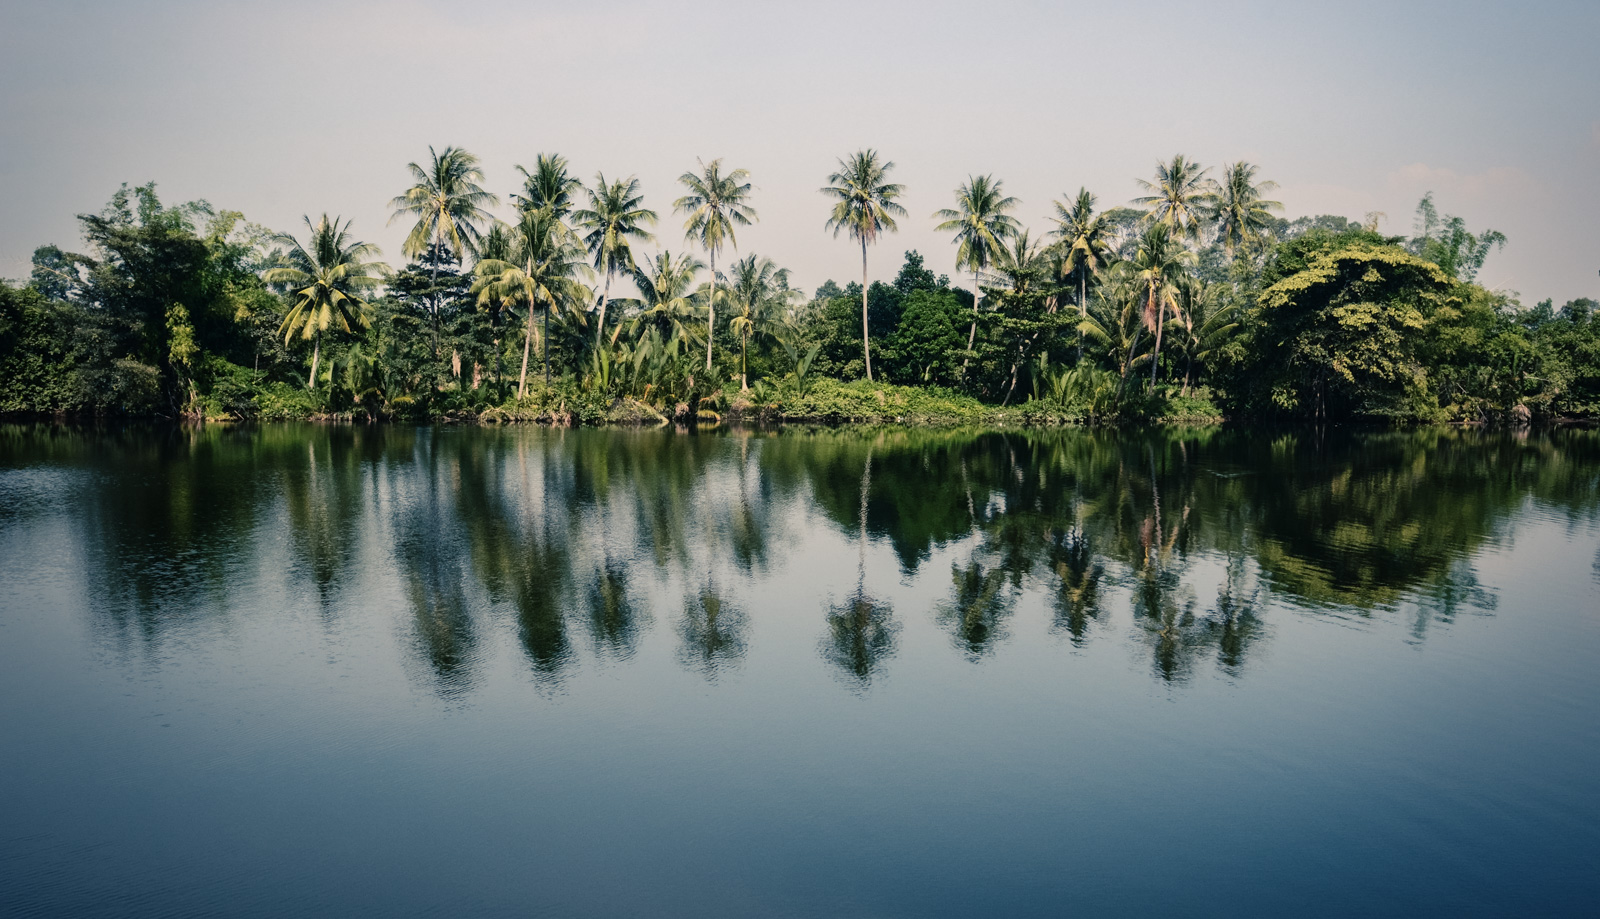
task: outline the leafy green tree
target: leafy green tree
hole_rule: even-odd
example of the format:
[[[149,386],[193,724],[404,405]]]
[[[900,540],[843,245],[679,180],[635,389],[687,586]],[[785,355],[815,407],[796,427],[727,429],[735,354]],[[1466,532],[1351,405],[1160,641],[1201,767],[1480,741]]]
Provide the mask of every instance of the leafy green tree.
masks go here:
[[[686,172],[678,178],[687,193],[674,202],[674,210],[686,214],[686,239],[698,242],[708,253],[711,277],[710,293],[707,299],[707,342],[706,371],[711,372],[715,329],[715,308],[717,297],[716,255],[726,243],[737,250],[736,227],[751,225],[758,217],[749,203],[752,189],[746,169],[735,169],[723,174],[720,158],[703,165],[700,173]]]
[[[1437,266],[1391,244],[1376,234],[1360,230],[1336,235],[1318,231],[1281,245],[1260,297],[1253,338],[1253,359],[1246,376],[1276,410],[1325,418],[1359,415],[1425,417],[1433,411],[1433,394],[1417,351],[1431,317],[1451,300],[1453,280]]]
[[[1174,235],[1196,238],[1217,196],[1216,183],[1204,177],[1208,170],[1179,154],[1169,163],[1157,163],[1155,182],[1137,180],[1139,186],[1151,194],[1133,199],[1134,204],[1148,209],[1148,217],[1154,223],[1165,226]]]
[[[1216,226],[1219,237],[1230,260],[1238,246],[1262,233],[1273,222],[1272,211],[1281,211],[1283,207],[1280,202],[1264,199],[1263,195],[1276,189],[1278,183],[1270,181],[1254,182],[1258,167],[1243,160],[1225,167],[1223,179],[1204,212],[1204,219]]]
[[[525,211],[518,223],[511,228],[512,260],[481,260],[474,270],[478,280],[473,286],[482,303],[499,301],[508,305],[519,304],[525,308],[525,337],[518,391],[518,400],[526,396],[526,381],[533,331],[533,311],[542,307],[544,328],[541,337],[545,382],[549,384],[549,321],[552,310],[574,310],[587,300],[588,290],[578,278],[589,274],[583,247],[549,207]]]
[[[887,366],[892,378],[904,383],[919,383],[952,387],[960,381],[961,370],[955,356],[961,352],[962,341],[959,328],[966,310],[957,291],[946,289],[916,289],[905,295],[901,303],[899,321],[886,343]]]
[[[610,297],[610,283],[613,275],[620,272],[631,273],[636,269],[632,247],[632,242],[653,240],[654,236],[643,227],[656,224],[657,216],[654,211],[643,207],[639,181],[635,177],[607,182],[603,173],[597,173],[595,188],[585,189],[590,207],[574,211],[573,216],[580,228],[588,231],[583,239],[593,260],[593,267],[602,275],[604,280],[596,332],[597,348],[603,336]]]
[[[837,236],[845,231],[860,243],[862,254],[862,280],[861,319],[863,354],[866,378],[870,383],[873,379],[868,322],[867,277],[867,249],[883,232],[894,232],[898,228],[894,218],[906,214],[905,209],[894,200],[904,192],[904,186],[886,180],[894,165],[893,161],[880,161],[878,152],[869,148],[839,160],[837,168],[827,179],[832,184],[820,190],[835,202],[826,226]]]
[[[904,261],[892,285],[904,296],[916,290],[942,290],[949,286],[948,276],[937,276],[930,270],[926,268],[924,258],[915,250],[910,250],[904,253]]]
[[[936,212],[934,217],[940,221],[935,230],[953,233],[957,247],[957,265],[973,271],[973,316],[968,338],[968,351],[972,349],[976,337],[979,294],[978,285],[981,272],[987,269],[1007,238],[1016,235],[1020,228],[1017,221],[1007,213],[1019,204],[1016,198],[1003,195],[1001,182],[990,175],[970,176],[968,181],[956,189],[957,207]]]
[[[304,217],[310,233],[304,244],[287,233],[277,239],[288,247],[281,265],[264,272],[266,282],[288,286],[294,301],[279,330],[286,342],[295,335],[313,342],[313,354],[307,386],[314,391],[323,335],[333,326],[352,334],[352,324],[366,329],[370,324],[370,305],[365,296],[380,285],[389,268],[376,260],[378,247],[350,238],[349,225],[324,215],[315,223]]]

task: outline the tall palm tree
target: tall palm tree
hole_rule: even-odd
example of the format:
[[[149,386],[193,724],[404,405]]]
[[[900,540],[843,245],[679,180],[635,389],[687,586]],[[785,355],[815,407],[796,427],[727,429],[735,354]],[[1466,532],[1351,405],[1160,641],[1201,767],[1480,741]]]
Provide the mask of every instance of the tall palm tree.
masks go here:
[[[548,210],[558,221],[565,221],[572,212],[574,196],[582,189],[581,181],[569,175],[567,159],[558,154],[539,153],[536,158],[535,167],[531,172],[520,165],[514,167],[525,177],[521,193],[514,193],[511,197],[520,212],[542,209]]]
[[[1224,167],[1224,176],[1215,196],[1206,212],[1206,218],[1215,224],[1227,254],[1231,258],[1237,245],[1255,237],[1274,220],[1270,212],[1283,210],[1281,202],[1263,199],[1263,194],[1279,188],[1274,181],[1253,182],[1258,166],[1242,161]]]
[[[480,239],[479,261],[510,261],[514,259],[514,243],[510,229],[504,222],[496,220]],[[491,296],[487,302],[480,297],[480,305],[488,307],[491,327],[491,336],[494,347],[496,398],[503,398],[502,383],[502,361],[500,327],[500,319],[506,305],[503,299]]]
[[[1173,233],[1192,238],[1196,238],[1216,195],[1216,183],[1204,177],[1208,170],[1178,153],[1169,164],[1158,163],[1156,169],[1156,182],[1137,180],[1139,186],[1152,194],[1133,199],[1134,204],[1149,208],[1149,220],[1165,226]]]
[[[404,217],[415,217],[415,222],[403,245],[402,253],[410,259],[419,259],[432,248],[444,248],[459,262],[477,251],[480,234],[478,225],[492,223],[493,218],[484,208],[498,204],[498,199],[479,185],[484,179],[477,157],[463,149],[451,146],[438,153],[430,145],[427,167],[414,162],[407,164],[415,183],[406,192],[391,201],[392,214],[390,224]],[[436,346],[439,303],[435,294],[433,306]],[[430,265],[430,286],[436,286],[437,261]]]
[[[263,276],[268,283],[287,285],[295,296],[294,304],[278,330],[285,335],[285,343],[297,333],[304,339],[313,340],[314,348],[308,387],[314,390],[320,354],[321,335],[336,324],[347,333],[353,331],[352,323],[362,328],[370,327],[370,306],[363,294],[377,287],[388,270],[387,266],[372,259],[380,253],[376,246],[350,239],[348,221],[341,225],[338,218],[331,219],[325,214],[315,223],[304,217],[311,234],[304,245],[289,234],[279,234],[274,241],[288,246],[280,265],[267,270]]]
[[[527,211],[512,229],[512,258],[505,260],[481,260],[474,271],[478,277],[472,288],[484,304],[496,299],[508,304],[519,303],[526,307],[525,341],[518,393],[519,400],[525,396],[527,369],[531,347],[534,309],[542,306],[544,311],[541,341],[546,385],[549,381],[549,320],[552,309],[570,309],[586,301],[590,293],[578,278],[589,273],[583,248],[548,208]]]
[[[838,160],[838,169],[827,178],[831,185],[820,190],[836,201],[826,225],[837,237],[841,231],[846,231],[860,242],[862,254],[862,319],[864,364],[868,383],[873,379],[869,345],[868,312],[867,248],[881,233],[897,231],[895,216],[906,214],[905,209],[893,200],[903,194],[904,186],[887,181],[887,173],[896,165],[891,161],[880,162],[878,153],[870,148]]]
[[[1080,296],[1078,300],[1080,321],[1087,317],[1087,276],[1098,271],[1107,258],[1114,230],[1103,215],[1095,212],[1096,197],[1081,187],[1070,208],[1064,201],[1054,201],[1057,228],[1053,233],[1065,251],[1063,266],[1065,271],[1078,273],[1080,282]],[[1082,359],[1082,335],[1081,331],[1077,358]]]
[[[642,268],[636,267],[633,273],[633,280],[641,295],[642,308],[636,323],[656,327],[668,337],[687,342],[689,335],[689,320],[694,314],[692,295],[697,274],[707,266],[687,252],[676,257],[664,250]]]
[[[1181,308],[1180,294],[1181,286],[1195,260],[1194,254],[1175,238],[1166,223],[1153,223],[1141,236],[1133,264],[1145,293],[1144,324],[1156,334],[1152,361],[1151,384],[1155,384],[1159,367],[1163,329],[1170,309],[1176,316]]]
[[[740,340],[740,370],[741,390],[748,391],[746,348],[752,335],[765,330],[766,325],[800,294],[789,286],[789,271],[776,266],[771,259],[752,254],[734,263],[729,272],[727,294],[734,313],[730,326]]]
[[[720,157],[708,164],[702,163],[700,173],[686,172],[678,179],[688,192],[674,202],[674,210],[688,215],[685,223],[686,239],[698,242],[708,252],[712,281],[708,301],[706,370],[711,371],[714,336],[715,304],[717,297],[716,255],[725,242],[737,250],[736,227],[749,225],[759,218],[748,202],[752,189],[746,169],[734,169],[723,175]]]
[[[589,207],[574,211],[573,216],[581,228],[589,230],[583,241],[593,259],[593,267],[605,277],[596,332],[596,346],[603,339],[612,274],[619,272],[632,272],[636,267],[630,243],[655,239],[643,226],[657,223],[657,213],[641,206],[640,182],[634,176],[608,183],[602,173],[597,173],[595,188],[585,190],[589,199]]]
[[[937,211],[933,217],[942,221],[935,230],[953,232],[958,249],[957,266],[971,269],[973,273],[974,316],[969,333],[968,352],[973,348],[978,312],[978,284],[980,272],[988,268],[1004,240],[1016,234],[1020,227],[1017,221],[1006,213],[1019,203],[1016,198],[1003,196],[1001,182],[990,175],[970,176],[968,181],[956,189],[957,208]],[[968,364],[964,358],[963,372]]]

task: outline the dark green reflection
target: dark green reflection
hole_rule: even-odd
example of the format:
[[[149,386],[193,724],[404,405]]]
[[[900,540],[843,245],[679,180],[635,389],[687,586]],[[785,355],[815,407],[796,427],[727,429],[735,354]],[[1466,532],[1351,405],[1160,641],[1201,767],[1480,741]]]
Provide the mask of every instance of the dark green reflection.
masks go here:
[[[771,600],[810,602],[817,662],[856,692],[882,678],[907,627],[942,628],[958,654],[981,664],[1033,631],[1025,611],[1044,606],[1044,627],[1079,649],[1110,635],[1134,638],[1157,679],[1176,682],[1208,669],[1242,679],[1283,604],[1320,614],[1396,617],[1419,643],[1436,624],[1496,612],[1498,600],[1473,563],[1485,546],[1517,535],[1507,523],[1527,504],[1585,527],[1600,518],[1600,434],[1573,429],[1534,435],[1437,429],[1402,432],[1158,430],[1140,432],[863,429],[682,434],[669,431],[268,426],[257,428],[87,428],[7,425],[0,427],[0,528],[59,514],[80,546],[73,560],[94,598],[94,630],[130,653],[232,614],[237,594],[260,578],[282,578],[292,603],[313,605],[332,623],[341,605],[366,595],[392,597],[420,679],[442,694],[462,694],[478,683],[482,657],[506,641],[538,683],[559,686],[589,659],[632,660],[649,647],[652,622],[668,623],[664,647],[682,666],[711,679],[744,661]],[[814,597],[771,597],[770,583],[795,563],[799,545],[853,549],[854,569],[819,570]],[[915,617],[889,607],[891,589],[917,597]]]

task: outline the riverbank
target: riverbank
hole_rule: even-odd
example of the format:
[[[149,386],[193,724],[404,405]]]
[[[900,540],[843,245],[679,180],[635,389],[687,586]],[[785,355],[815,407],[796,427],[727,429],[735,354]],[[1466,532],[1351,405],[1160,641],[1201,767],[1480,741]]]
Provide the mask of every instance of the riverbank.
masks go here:
[[[325,421],[348,422],[392,421],[575,426],[716,423],[891,424],[932,427],[975,425],[1021,427],[1104,424],[1212,424],[1226,419],[1207,391],[1198,387],[1185,396],[1176,386],[1116,400],[1111,389],[1062,394],[1061,398],[1031,398],[1017,403],[994,405],[948,389],[823,378],[784,387],[759,385],[743,390],[735,386],[688,398],[649,401],[629,396],[611,396],[568,380],[533,383],[523,398],[496,402],[466,393],[444,393],[438,401],[441,410],[419,413],[408,404],[392,405],[375,398],[339,406],[319,404],[315,393],[304,390],[263,393],[257,413],[220,414],[204,420]]]

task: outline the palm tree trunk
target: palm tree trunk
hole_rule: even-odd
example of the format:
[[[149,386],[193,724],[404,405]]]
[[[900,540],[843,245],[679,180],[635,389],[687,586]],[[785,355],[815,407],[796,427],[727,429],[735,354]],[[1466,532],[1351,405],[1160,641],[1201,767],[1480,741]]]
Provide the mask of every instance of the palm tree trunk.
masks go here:
[[[975,266],[973,280],[974,316],[969,331],[969,340],[967,348],[969,355],[964,357],[962,367],[963,378],[967,369],[971,351],[974,347],[976,326],[978,315],[978,270]]]
[[[545,304],[542,324],[541,345],[543,357],[545,386],[548,388],[550,380],[550,369],[548,349],[548,326],[550,311],[550,304],[548,299]]]
[[[320,335],[314,341],[314,351],[308,383],[308,388],[314,391],[315,388],[316,376],[320,355]]]
[[[1086,299],[1086,264],[1079,268],[1080,276],[1080,298],[1078,303],[1080,314],[1080,322],[1086,320],[1087,316]],[[1081,364],[1083,357],[1083,344],[1084,334],[1080,325],[1078,332],[1077,363]]]
[[[866,378],[869,383],[873,381],[873,377],[870,356],[868,317],[867,270],[867,245],[865,237],[861,239],[863,267],[862,294],[862,311],[863,349]]]
[[[709,374],[712,368],[712,349],[714,337],[714,304],[717,287],[715,265],[715,249],[709,251],[710,261],[711,285],[710,297],[708,301],[708,330],[706,368],[709,382]]]
[[[1155,347],[1152,364],[1152,386],[1156,386],[1159,367],[1162,333],[1164,322],[1164,300],[1158,306],[1158,320],[1156,328],[1156,334]]]
[[[431,253],[430,264],[430,289],[432,305],[433,354],[436,361],[440,351],[439,342],[439,293],[436,280],[438,247],[442,244],[442,222],[436,226],[435,252]]]
[[[596,337],[596,348],[599,348],[603,337],[609,298],[609,286],[612,273],[608,270],[606,274],[602,295],[602,302],[598,322]]]
[[[518,391],[518,401],[522,400],[525,395],[526,379],[531,347],[531,340],[533,327],[532,320],[532,304],[530,301],[525,331],[525,340]]]
[[[741,335],[741,391],[748,391],[747,376],[747,360],[746,360],[748,340],[748,333],[746,332]]]

